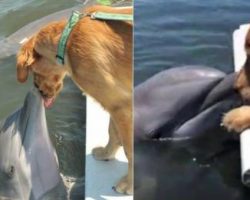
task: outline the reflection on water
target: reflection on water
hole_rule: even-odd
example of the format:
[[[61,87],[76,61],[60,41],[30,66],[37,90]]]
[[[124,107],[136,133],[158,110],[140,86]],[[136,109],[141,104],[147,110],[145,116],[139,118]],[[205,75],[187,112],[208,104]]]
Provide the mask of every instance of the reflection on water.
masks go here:
[[[153,1],[137,0],[135,3],[135,63],[135,83],[137,84],[151,75],[161,70],[175,66],[182,65],[192,64],[206,65],[220,69],[226,72],[233,72],[232,61],[232,33],[239,25],[250,21],[250,2],[243,0],[236,1],[230,0],[222,1],[212,0],[208,1],[196,0],[159,0]]]
[[[135,86],[161,70],[177,66],[192,64],[205,65],[229,72],[233,72],[232,41],[232,33],[241,24],[250,22],[250,2],[243,0],[236,1],[230,0],[220,1],[212,0],[208,1],[196,0],[158,0],[154,1],[136,0],[135,3],[135,57]],[[211,138],[201,138],[195,142],[174,141],[170,140],[158,141],[146,141],[135,145],[135,200],[142,200],[164,199],[179,200],[192,200],[197,199],[208,200],[212,199],[217,200],[225,199],[230,200],[244,200],[250,198],[250,190],[242,186],[241,182],[240,171],[239,141],[233,139],[231,135],[220,130],[214,130],[206,134]]]

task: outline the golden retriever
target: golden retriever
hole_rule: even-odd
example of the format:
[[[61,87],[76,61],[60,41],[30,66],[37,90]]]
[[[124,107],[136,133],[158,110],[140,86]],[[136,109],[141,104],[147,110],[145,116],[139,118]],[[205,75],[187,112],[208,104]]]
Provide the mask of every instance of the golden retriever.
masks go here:
[[[94,157],[99,160],[106,160],[113,159],[116,152],[119,146],[123,145],[128,161],[128,174],[121,179],[114,188],[118,193],[132,194],[133,188],[133,183],[132,172],[133,166],[132,149],[132,36],[133,26],[131,22],[117,21],[92,20],[89,16],[85,16],[77,22],[70,35],[66,47],[65,64],[61,65],[56,62],[57,47],[61,34],[67,22],[66,20],[51,23],[43,28],[29,39],[20,49],[17,55],[17,79],[21,82],[26,82],[29,71],[33,73],[35,86],[39,89],[44,101],[45,107],[50,107],[63,86],[63,80],[65,75],[69,75],[79,88],[87,94],[91,96],[103,106],[110,114],[109,135],[109,141],[106,147],[96,147],[92,152]],[[132,14],[132,8],[115,8],[103,6],[92,6],[83,11],[88,14],[98,11],[113,13]]]
[[[245,105],[241,106],[241,107],[233,109],[230,111],[224,116],[222,124],[230,131],[242,132],[245,129],[250,127],[250,106]],[[245,45],[245,49],[247,56],[246,62],[245,63],[243,67],[238,74],[235,81],[234,85],[235,89],[239,92],[242,98],[245,103],[249,103],[250,101],[250,30],[249,30],[246,37]]]

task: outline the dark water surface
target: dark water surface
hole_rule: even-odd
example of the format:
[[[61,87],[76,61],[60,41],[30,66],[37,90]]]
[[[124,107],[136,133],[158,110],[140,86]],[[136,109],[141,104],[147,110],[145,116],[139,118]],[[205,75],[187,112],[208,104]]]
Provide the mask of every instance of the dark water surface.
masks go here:
[[[137,84],[146,78],[159,71],[176,66],[182,65],[193,64],[205,65],[217,68],[227,72],[233,72],[232,42],[232,33],[241,24],[250,22],[250,2],[245,0],[225,0],[221,1],[215,0],[206,1],[198,0],[159,0],[153,1],[137,0],[135,4],[135,83]]]
[[[182,65],[204,65],[216,68],[228,73],[233,71],[233,62],[232,33],[241,24],[250,22],[250,1],[242,0],[237,1],[231,0],[216,1],[216,0],[205,1],[199,0],[158,0],[154,1],[136,0],[135,3],[135,76],[135,86],[154,74],[162,70]],[[135,144],[135,200],[208,200],[212,199],[217,200],[225,199],[230,200],[245,200],[250,199],[250,190],[241,184],[241,176],[239,143],[236,136],[236,140],[231,134],[219,129],[209,131],[207,134],[210,139],[202,138],[192,142],[188,142],[181,145],[173,141],[146,141]]]

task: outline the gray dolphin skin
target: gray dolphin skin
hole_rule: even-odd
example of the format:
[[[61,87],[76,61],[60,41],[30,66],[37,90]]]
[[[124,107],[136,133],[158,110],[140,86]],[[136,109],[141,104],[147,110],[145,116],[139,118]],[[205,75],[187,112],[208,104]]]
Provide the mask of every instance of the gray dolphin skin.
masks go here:
[[[65,192],[59,172],[56,154],[55,150],[52,145],[48,133],[44,107],[42,99],[38,91],[34,87],[27,95],[23,107],[15,112],[2,122],[0,130],[0,199],[36,200],[43,199],[48,199],[49,196],[54,196],[49,199],[64,199],[66,193]],[[56,194],[52,192],[53,190],[57,190]]]
[[[135,120],[135,137],[139,139],[165,138],[169,137],[182,139],[193,138],[203,132],[219,125],[222,114],[229,110],[231,108],[242,104],[240,97],[236,93],[233,88],[234,74],[228,75],[218,70],[212,68],[201,66],[184,66],[162,71],[136,87],[134,96]]]

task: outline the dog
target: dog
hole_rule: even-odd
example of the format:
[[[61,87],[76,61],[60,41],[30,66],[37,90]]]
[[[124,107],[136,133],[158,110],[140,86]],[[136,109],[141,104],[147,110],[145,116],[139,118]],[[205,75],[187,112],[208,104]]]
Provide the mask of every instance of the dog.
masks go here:
[[[128,172],[117,184],[114,188],[118,193],[133,194],[133,163],[132,126],[132,53],[133,23],[126,21],[98,20],[93,20],[89,15],[97,11],[112,13],[129,14],[133,14],[133,9],[129,7],[117,8],[95,5],[84,10],[85,16],[79,20],[73,29],[68,39],[66,47],[65,64],[61,65],[57,63],[56,58],[58,42],[67,22],[66,20],[51,23],[44,27],[30,38],[21,46],[17,55],[17,78],[19,82],[23,83],[27,80],[29,72],[33,72],[34,84],[39,90],[44,101],[44,106],[47,108],[51,107],[57,96],[63,87],[63,78],[68,75],[82,91],[91,96],[110,114],[109,135],[109,143],[104,147],[98,147],[93,149],[92,154],[98,160],[108,160],[113,159],[118,148],[122,145],[128,160]]]
[[[233,109],[227,113],[225,115],[223,118],[222,123],[229,131],[233,131],[241,133],[244,130],[250,127],[250,106],[248,105],[250,101],[250,28],[246,36],[245,45],[245,50],[247,57],[247,58],[244,65],[237,75],[234,83],[234,87],[237,92],[239,92],[244,104],[240,107]]]

